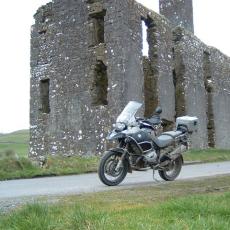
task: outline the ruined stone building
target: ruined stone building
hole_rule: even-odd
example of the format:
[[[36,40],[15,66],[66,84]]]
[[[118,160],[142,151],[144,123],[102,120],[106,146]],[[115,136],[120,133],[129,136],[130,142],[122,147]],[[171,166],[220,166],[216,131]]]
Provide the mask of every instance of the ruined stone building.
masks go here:
[[[133,0],[55,0],[39,8],[35,16],[35,23],[32,27],[31,36],[31,89],[30,112],[30,157],[47,154],[82,155],[99,154],[103,152],[106,144],[105,138],[116,118],[128,101],[135,100],[144,103],[144,113],[146,117],[151,115],[156,105],[161,105],[163,109],[162,117],[166,122],[166,129],[171,127],[177,116],[186,115],[197,116],[199,120],[199,128],[197,133],[192,139],[194,148],[204,148],[209,147],[230,148],[230,59],[218,50],[206,45],[193,34],[193,23],[192,0],[160,0],[160,15],[144,7]],[[142,28],[143,22],[147,29],[147,39],[149,47],[148,57],[143,57],[142,50]]]

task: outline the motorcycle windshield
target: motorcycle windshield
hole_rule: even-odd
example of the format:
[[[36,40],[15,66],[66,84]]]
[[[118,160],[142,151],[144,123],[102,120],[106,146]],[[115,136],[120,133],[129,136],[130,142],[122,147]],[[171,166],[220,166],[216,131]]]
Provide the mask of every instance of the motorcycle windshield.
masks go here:
[[[123,123],[128,124],[134,121],[135,121],[135,117],[134,116],[138,110],[142,105],[143,104],[135,101],[130,101],[123,110],[122,112],[118,117],[116,121],[118,123]]]

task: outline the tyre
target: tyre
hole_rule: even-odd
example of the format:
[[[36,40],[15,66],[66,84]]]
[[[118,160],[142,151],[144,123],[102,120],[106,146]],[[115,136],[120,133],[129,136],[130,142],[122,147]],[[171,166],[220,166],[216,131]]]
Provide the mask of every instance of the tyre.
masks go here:
[[[165,180],[166,181],[172,181],[176,179],[180,173],[182,167],[183,161],[183,159],[181,155],[180,157],[179,157],[175,160],[170,163],[164,170],[159,170],[158,172],[161,178]]]
[[[111,186],[115,186],[119,184],[123,181],[127,174],[128,170],[128,164],[127,160],[124,160],[121,166],[118,170],[115,170],[119,161],[120,157],[121,157],[121,153],[109,151],[105,153],[105,154],[102,158],[99,165],[98,172],[99,177],[102,182],[106,185]]]

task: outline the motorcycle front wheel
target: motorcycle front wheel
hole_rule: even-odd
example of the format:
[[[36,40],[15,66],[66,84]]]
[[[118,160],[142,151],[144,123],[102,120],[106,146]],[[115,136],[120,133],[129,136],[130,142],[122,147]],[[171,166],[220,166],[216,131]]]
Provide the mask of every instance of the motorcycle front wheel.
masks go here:
[[[172,181],[176,179],[180,173],[183,163],[183,159],[182,156],[179,156],[179,157],[170,163],[169,164],[164,170],[159,170],[158,173],[159,171],[159,176],[166,181]]]
[[[105,153],[105,154],[101,159],[100,164],[99,162],[98,174],[101,181],[106,185],[111,186],[115,186],[119,184],[123,181],[127,174],[128,170],[128,164],[127,160],[125,160],[123,161],[121,166],[116,171],[116,168],[120,159],[121,155],[121,153],[109,151]]]

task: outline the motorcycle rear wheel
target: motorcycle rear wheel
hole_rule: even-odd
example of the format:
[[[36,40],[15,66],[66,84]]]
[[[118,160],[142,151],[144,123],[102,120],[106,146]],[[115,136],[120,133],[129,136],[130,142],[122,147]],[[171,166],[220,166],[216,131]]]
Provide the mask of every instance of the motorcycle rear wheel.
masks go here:
[[[170,163],[169,168],[163,170],[159,170],[158,172],[160,177],[164,180],[167,181],[171,181],[175,180],[178,176],[180,174],[183,163],[183,159],[181,155],[180,157],[179,157]]]
[[[111,186],[115,186],[119,184],[123,181],[127,174],[128,170],[128,164],[127,160],[124,160],[121,166],[117,172],[115,169],[121,156],[121,153],[110,151],[109,151],[105,153],[105,154],[101,159],[100,164],[99,162],[98,174],[101,181],[106,185]]]

